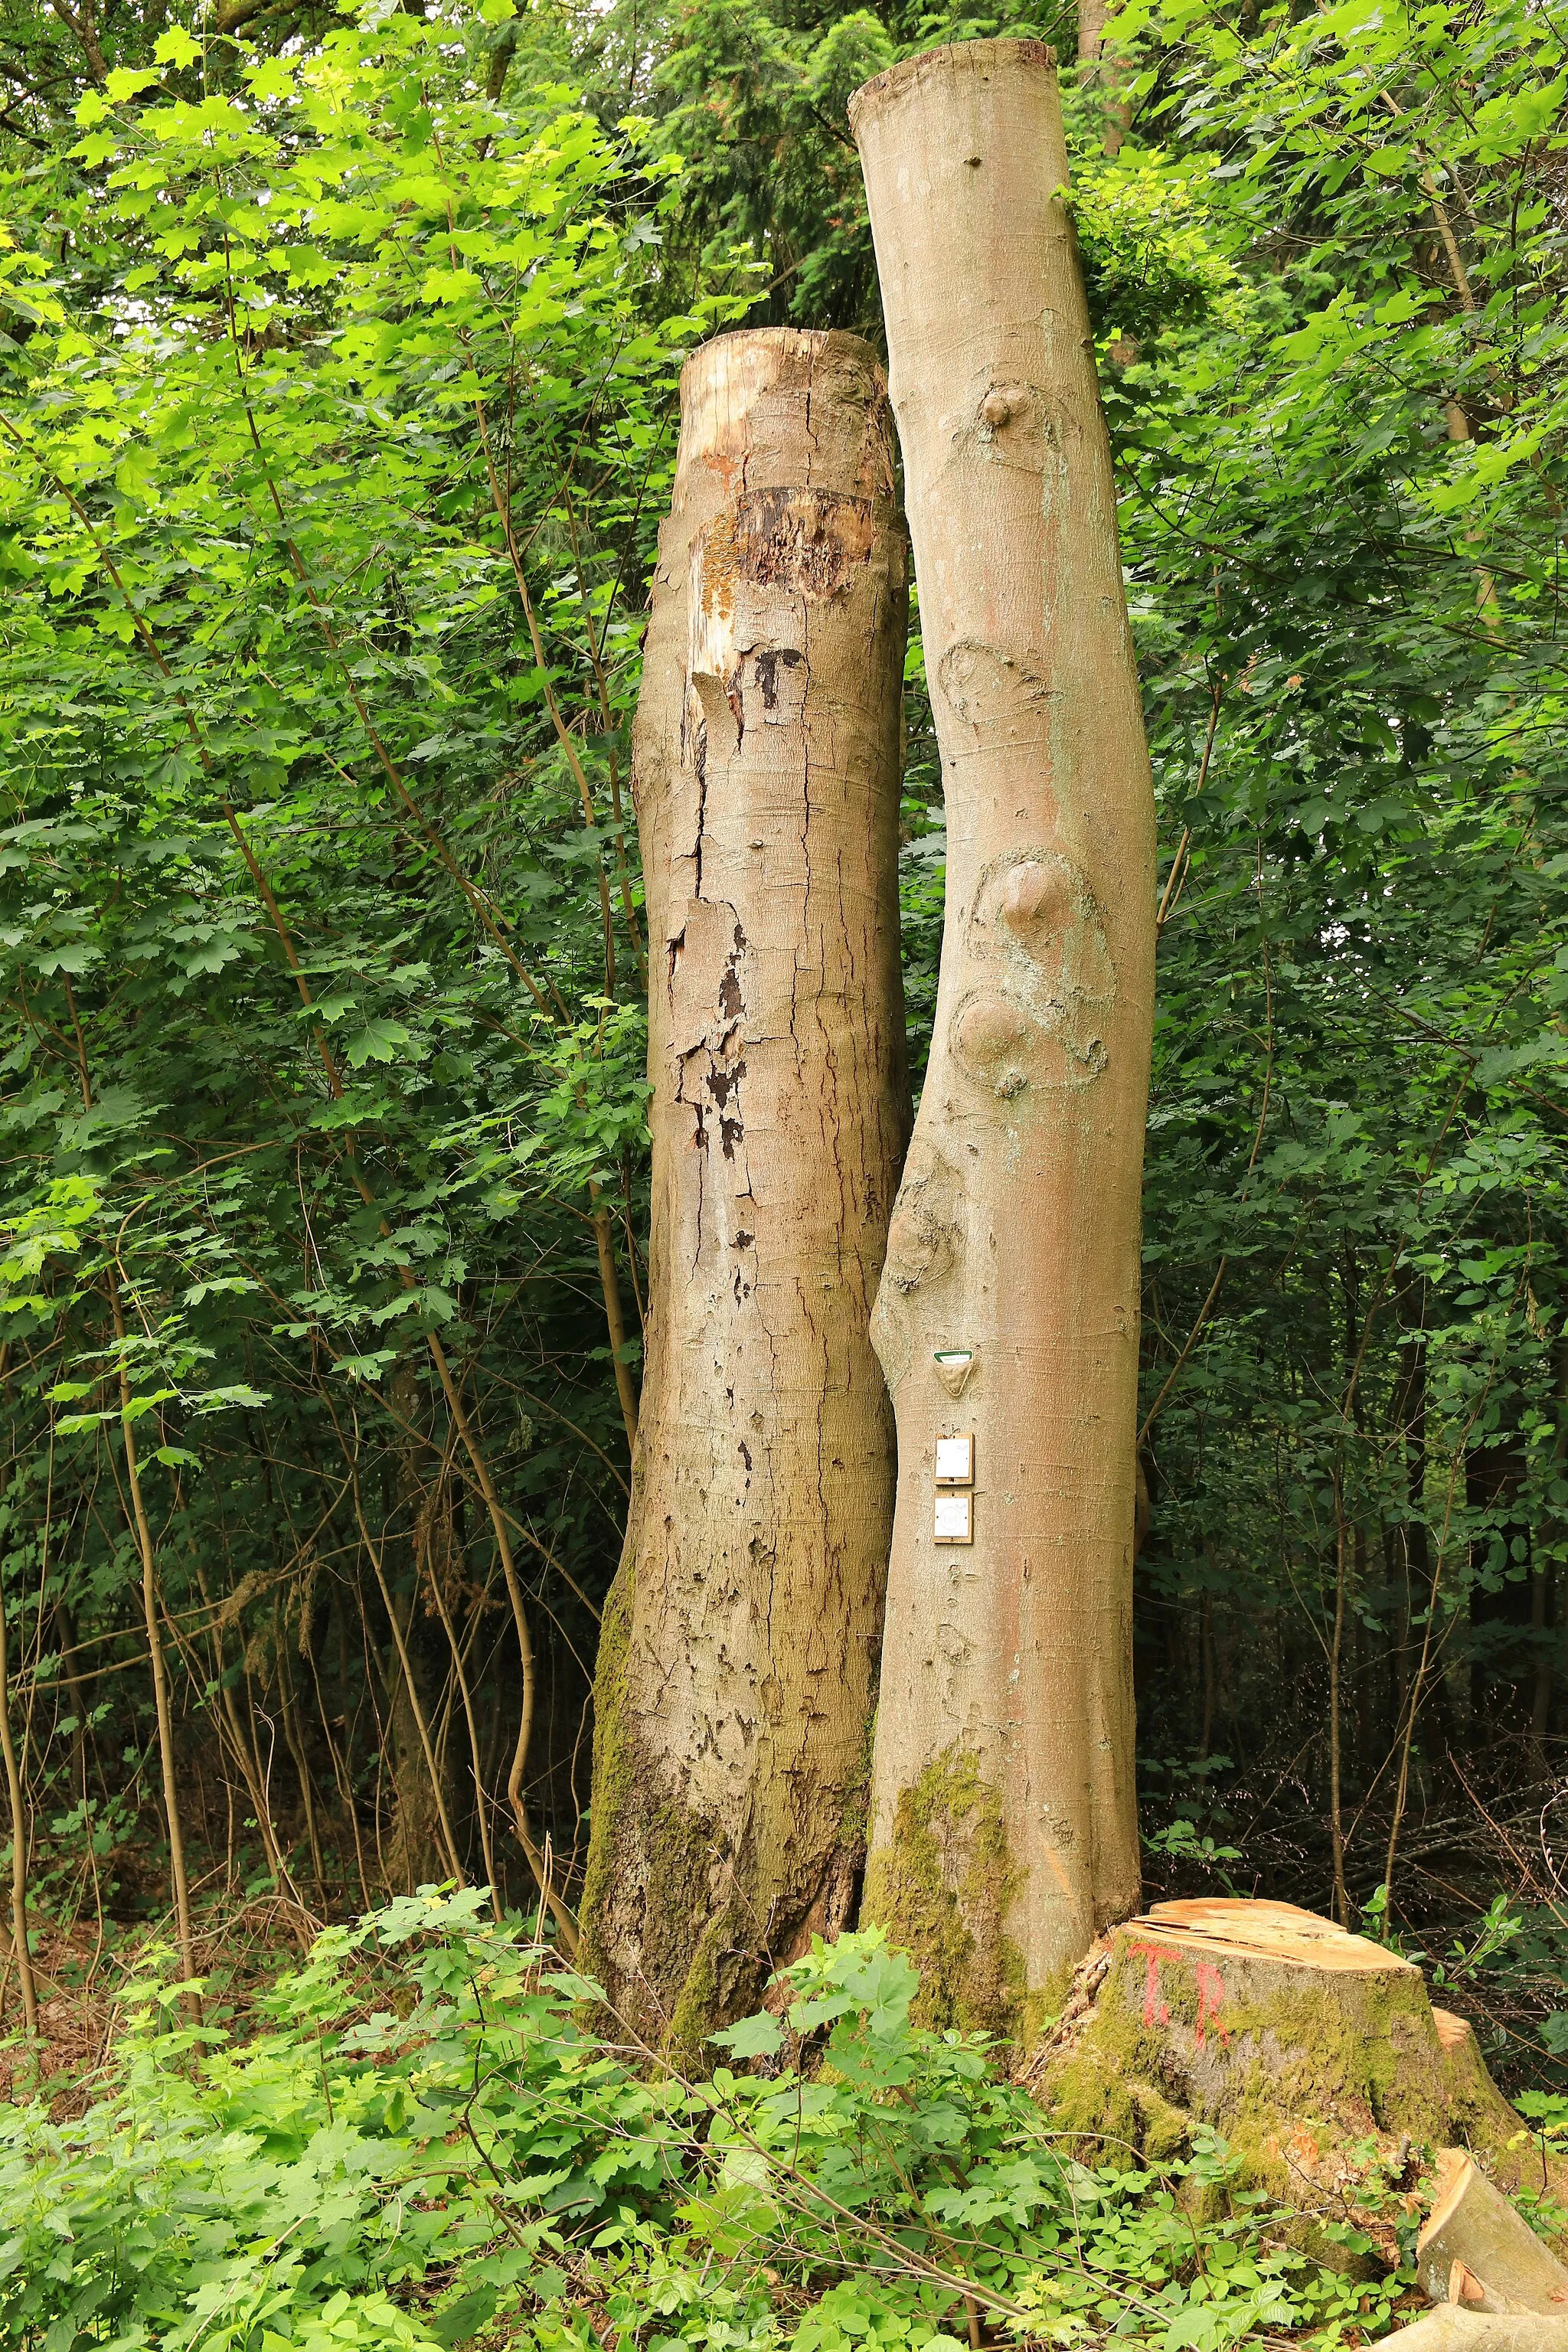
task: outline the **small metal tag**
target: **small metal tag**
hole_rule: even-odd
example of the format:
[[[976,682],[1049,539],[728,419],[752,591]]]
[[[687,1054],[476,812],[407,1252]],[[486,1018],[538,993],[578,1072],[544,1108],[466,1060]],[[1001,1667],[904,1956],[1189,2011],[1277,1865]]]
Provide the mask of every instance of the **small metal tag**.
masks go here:
[[[974,1480],[974,1438],[973,1433],[936,1436],[935,1444],[935,1484],[941,1487],[972,1486]]]

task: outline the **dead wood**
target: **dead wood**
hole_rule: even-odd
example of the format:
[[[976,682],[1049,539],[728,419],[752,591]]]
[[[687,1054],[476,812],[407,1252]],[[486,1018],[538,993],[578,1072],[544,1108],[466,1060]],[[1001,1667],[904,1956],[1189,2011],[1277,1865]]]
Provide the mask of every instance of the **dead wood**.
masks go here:
[[[1440,2155],[1433,2210],[1418,2241],[1417,2260],[1421,2284],[1433,2302],[1470,2308],[1487,2315],[1532,2314],[1568,2318],[1568,2272],[1463,2148],[1447,2148]]]
[[[650,1302],[634,1492],[621,1567],[605,1609],[596,1672],[592,1837],[583,1906],[585,1962],[639,2034],[698,2064],[710,2030],[756,2005],[771,1975],[850,1914],[864,1857],[864,1781],[893,1504],[893,1421],[868,1329],[910,1118],[897,911],[900,687],[909,602],[885,382],[872,351],[849,334],[768,329],[717,338],[686,363],[673,508],[661,533],[632,749],[649,935]]]
[[[1446,2305],[1384,2339],[1379,2352],[1568,2352],[1568,2320],[1484,2315]]]

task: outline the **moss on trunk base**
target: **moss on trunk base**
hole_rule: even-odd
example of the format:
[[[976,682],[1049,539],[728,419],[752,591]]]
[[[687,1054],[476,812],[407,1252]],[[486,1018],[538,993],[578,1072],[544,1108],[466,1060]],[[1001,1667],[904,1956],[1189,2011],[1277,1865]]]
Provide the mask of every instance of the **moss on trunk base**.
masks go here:
[[[984,1779],[975,1755],[954,1747],[934,1760],[899,1798],[892,1836],[869,1864],[862,1909],[863,1919],[882,1926],[921,1971],[921,1987],[911,2013],[920,2024],[980,2029],[1012,2037],[1023,2029],[1026,1986],[1022,1956],[1005,1933],[1004,1922],[1020,1880],[1009,1851],[1000,1791]]]

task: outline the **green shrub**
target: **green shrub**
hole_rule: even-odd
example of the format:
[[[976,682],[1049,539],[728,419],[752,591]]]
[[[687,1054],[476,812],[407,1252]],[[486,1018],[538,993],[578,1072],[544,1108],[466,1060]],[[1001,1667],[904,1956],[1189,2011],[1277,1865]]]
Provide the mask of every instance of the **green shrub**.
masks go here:
[[[111,2090],[79,2119],[55,2123],[40,2102],[0,2117],[0,2344],[39,2352],[141,2346],[216,2352],[501,2343],[536,2352],[602,2352],[602,2347],[837,2352],[909,2346],[941,2352],[1015,2334],[1065,2346],[1104,2337],[1213,2352],[1268,2331],[1310,2328],[1328,2346],[1358,2318],[1375,2334],[1401,2282],[1357,2288],[1272,2240],[1269,2214],[1235,2189],[1224,2144],[1209,2138],[1162,2170],[1089,2168],[999,2064],[984,2039],[911,2027],[916,1972],[875,1930],[816,1948],[780,1984],[788,2004],[717,2036],[729,2063],[689,2084],[605,2034],[599,1990],[484,1910],[484,1895],[426,1892],[320,1937],[305,1965],[276,1980],[248,2040],[181,2021],[180,1988],[151,1974],[132,1987]],[[1226,2221],[1191,2217],[1228,2201]]]

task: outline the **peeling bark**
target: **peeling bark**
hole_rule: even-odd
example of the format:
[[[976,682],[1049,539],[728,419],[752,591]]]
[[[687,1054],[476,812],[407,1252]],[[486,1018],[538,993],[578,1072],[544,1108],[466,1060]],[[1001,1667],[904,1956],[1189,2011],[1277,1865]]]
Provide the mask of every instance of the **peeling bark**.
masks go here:
[[[653,1178],[647,1351],[631,1520],[602,1636],[584,1957],[622,2014],[652,2042],[691,2053],[713,2025],[754,2005],[768,1974],[852,1914],[862,1860],[868,1735],[893,1492],[893,1422],[868,1328],[909,1122],[896,879],[900,683],[907,604],[885,388],[871,352],[852,336],[773,330],[718,339],[687,365],[674,508],[661,537],[633,754],[649,925]]]
[[[1100,1927],[1135,1909],[1139,1895],[1131,1643],[1140,1280],[1140,1185],[1152,1024],[1154,930],[1153,799],[1121,572],[1113,485],[1076,247],[1059,194],[1068,169],[1050,51],[1035,42],[1000,40],[935,50],[878,77],[850,101],[876,243],[948,821],[947,903],[933,1048],[872,1328],[898,1412],[900,1480],[874,1763],[872,1848],[865,1907],[929,1963],[931,2014],[1024,2032]],[[973,1434],[972,1542],[936,1540],[934,1442]]]

